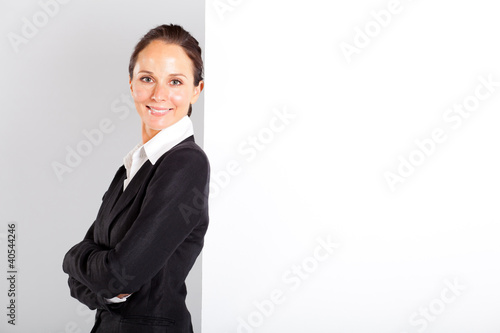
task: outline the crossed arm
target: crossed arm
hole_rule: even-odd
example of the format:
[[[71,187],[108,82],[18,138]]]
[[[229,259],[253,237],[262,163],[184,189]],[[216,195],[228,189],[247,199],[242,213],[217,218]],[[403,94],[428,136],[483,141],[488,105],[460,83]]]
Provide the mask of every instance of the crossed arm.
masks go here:
[[[208,162],[203,152],[193,149],[179,149],[170,156],[156,163],[161,163],[150,182],[139,214],[129,230],[115,248],[107,249],[93,242],[93,225],[89,230],[83,240],[71,248],[65,256],[62,269],[70,276],[68,282],[72,295],[90,308],[108,308],[107,299],[117,295],[122,296],[138,291],[142,285],[153,278],[164,265],[170,257],[196,226],[203,214],[197,198],[198,193],[207,193],[209,170]],[[186,215],[186,207],[191,208]]]

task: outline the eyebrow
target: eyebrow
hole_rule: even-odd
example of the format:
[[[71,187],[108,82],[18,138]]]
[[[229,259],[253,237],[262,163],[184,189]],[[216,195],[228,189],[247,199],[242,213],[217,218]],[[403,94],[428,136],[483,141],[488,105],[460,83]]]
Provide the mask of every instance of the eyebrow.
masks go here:
[[[187,78],[187,76],[181,73],[171,73],[173,74],[169,74],[169,76],[183,76]],[[142,70],[137,73],[142,73],[153,74],[155,73],[146,70]]]
[[[183,76],[187,78],[186,75],[185,75],[181,73],[172,73],[174,74],[170,74],[170,76]]]

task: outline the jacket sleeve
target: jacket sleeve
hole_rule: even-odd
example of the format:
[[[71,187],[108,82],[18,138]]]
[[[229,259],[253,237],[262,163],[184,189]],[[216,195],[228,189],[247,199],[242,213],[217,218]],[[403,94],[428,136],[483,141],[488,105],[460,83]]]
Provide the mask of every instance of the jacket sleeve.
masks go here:
[[[82,303],[88,306],[91,310],[98,309],[109,309],[109,307],[102,296],[98,295],[92,291],[85,285],[71,276],[69,276],[68,281],[68,285],[70,289],[70,295]],[[84,239],[93,239],[93,234],[95,221],[89,229],[85,235]]]
[[[82,303],[88,306],[90,310],[99,309],[105,309],[109,310],[109,305],[105,301],[104,297],[101,296],[92,291],[85,285],[74,278],[70,276],[68,279],[68,284],[70,289],[70,293],[72,297],[73,297]]]
[[[203,150],[182,148],[170,153],[168,157],[158,161],[159,165],[148,185],[140,213],[122,240],[112,249],[104,249],[88,237],[70,249],[64,258],[63,270],[77,280],[99,295],[109,294],[110,287],[118,285],[122,286],[121,293],[133,293],[156,275],[179,246],[207,213],[208,198],[209,164]]]

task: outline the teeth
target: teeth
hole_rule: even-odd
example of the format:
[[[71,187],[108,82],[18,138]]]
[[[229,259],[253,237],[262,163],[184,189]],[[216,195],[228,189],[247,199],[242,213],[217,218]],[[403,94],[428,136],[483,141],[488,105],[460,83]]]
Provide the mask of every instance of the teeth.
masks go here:
[[[166,110],[158,110],[151,107],[148,108],[155,112],[162,113],[164,113],[168,111],[172,110],[172,108],[170,108]]]

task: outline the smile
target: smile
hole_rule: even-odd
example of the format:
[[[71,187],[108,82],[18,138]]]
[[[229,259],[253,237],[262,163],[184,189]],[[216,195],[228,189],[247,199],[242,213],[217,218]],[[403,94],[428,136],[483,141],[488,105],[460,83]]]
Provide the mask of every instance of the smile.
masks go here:
[[[149,114],[153,115],[154,116],[163,116],[169,111],[173,110],[173,108],[153,108],[149,106],[146,107],[149,109]]]

